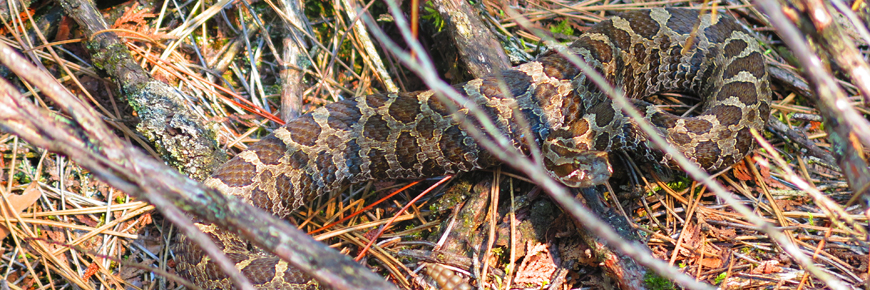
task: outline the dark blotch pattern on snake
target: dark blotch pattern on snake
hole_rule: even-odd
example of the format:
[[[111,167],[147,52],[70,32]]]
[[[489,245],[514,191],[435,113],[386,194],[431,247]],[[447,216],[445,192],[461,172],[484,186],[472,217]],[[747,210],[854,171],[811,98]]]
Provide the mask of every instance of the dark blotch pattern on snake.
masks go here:
[[[654,9],[628,12],[595,25],[569,47],[571,53],[578,55],[604,75],[610,83],[622,90],[673,145],[704,169],[711,171],[729,167],[750,151],[753,144],[750,129],[762,130],[770,113],[770,88],[761,48],[750,33],[729,16],[720,14],[716,19],[693,10]],[[206,184],[284,218],[308,200],[351,184],[372,180],[413,179],[442,175],[496,166],[500,163],[466,134],[450,115],[449,106],[427,91],[421,92],[360,96],[327,105],[290,122],[237,156],[215,172]],[[530,133],[541,150],[544,166],[553,177],[568,186],[580,187],[603,183],[610,177],[611,168],[606,159],[607,152],[623,150],[634,156],[672,167],[676,166],[670,158],[655,148],[630,120],[589,80],[557,53],[549,52],[530,62],[492,76],[456,85],[460,92],[482,107],[499,130],[524,152],[530,152],[523,135]],[[256,286],[269,289],[316,289],[316,282],[269,254],[250,251],[244,241],[211,225],[201,225]],[[180,242],[176,250],[179,272],[198,285],[211,289],[231,289],[233,285],[200,250],[189,242]],[[703,100],[700,114],[694,117],[678,117],[641,101],[642,97],[661,92],[684,92],[700,96]],[[526,122],[516,122],[518,117],[525,118]]]

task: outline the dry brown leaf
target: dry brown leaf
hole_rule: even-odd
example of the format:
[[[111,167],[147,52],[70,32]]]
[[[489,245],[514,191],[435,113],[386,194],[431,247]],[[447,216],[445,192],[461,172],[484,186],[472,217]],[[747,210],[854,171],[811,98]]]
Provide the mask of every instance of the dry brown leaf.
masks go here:
[[[752,175],[750,169],[746,166],[745,161],[746,160],[739,162],[732,167],[732,172],[735,177],[736,178],[743,181],[748,181],[752,179]]]
[[[145,283],[142,279],[142,274],[149,272],[140,268],[129,266],[121,267],[121,271],[117,275],[128,283],[135,285],[142,287]],[[145,260],[136,264],[147,269],[147,267],[153,267],[155,263],[155,260],[149,259],[145,259]],[[169,268],[174,270],[174,265]]]
[[[78,222],[94,228],[100,226],[100,221],[94,219],[87,215],[79,215],[74,217],[78,220]]]
[[[115,22],[111,27],[114,29],[124,29],[139,33],[153,39],[153,40],[158,41],[164,39],[171,38],[168,34],[157,31],[151,28],[145,18],[157,17],[157,15],[145,9],[138,9],[138,2],[126,8],[124,12]],[[128,33],[116,31],[119,36],[139,36],[132,33]]]
[[[82,277],[83,280],[88,280],[99,270],[99,266],[96,263],[92,262],[88,267]]]
[[[581,264],[588,265],[593,265],[597,262],[588,246],[577,239],[560,239],[558,249],[559,255],[563,261],[576,261]]]
[[[33,182],[27,187],[21,195],[11,194],[5,195],[11,205],[15,213],[20,213],[24,210],[32,205],[41,196],[41,192],[36,187],[37,183]],[[11,218],[14,216],[13,212],[7,209],[5,203],[2,203],[3,214],[6,219]],[[0,241],[10,233],[4,226],[0,225]]]
[[[800,210],[799,206],[805,205],[805,202],[797,200],[775,200],[774,203],[783,210],[786,211],[793,211]]]
[[[527,245],[528,253],[520,264],[515,279],[514,278],[515,283],[526,283],[536,285],[543,285],[548,282],[550,278],[557,268],[550,253],[546,244],[541,244],[539,243],[533,246],[531,240]]]
[[[764,183],[769,187],[776,189],[791,189],[790,187],[786,186],[775,179],[770,175],[770,163],[767,158],[765,158],[759,155],[755,154],[752,160],[757,160],[756,164],[760,174],[762,177]]]
[[[47,238],[48,240],[53,241],[58,243],[62,243],[65,242],[65,236],[62,230],[55,227],[44,227],[40,232],[44,235],[43,238]],[[58,245],[60,247],[64,247],[59,245]]]
[[[717,268],[721,267],[723,263],[722,259],[721,259],[717,257],[709,257],[701,260],[701,265],[705,268]]]
[[[716,228],[716,234],[721,237],[728,239],[733,239],[737,237],[736,230],[733,228],[728,228],[722,229]]]
[[[688,223],[684,229],[684,231],[687,231],[683,238],[684,244],[691,248],[695,248],[700,242],[701,230],[700,232],[701,227],[698,226],[693,223]],[[686,248],[681,248],[681,254],[688,257],[692,256],[694,253]]]
[[[750,271],[753,274],[765,274],[778,273],[782,271],[782,268],[778,267],[780,261],[772,260],[762,262],[756,267]]]

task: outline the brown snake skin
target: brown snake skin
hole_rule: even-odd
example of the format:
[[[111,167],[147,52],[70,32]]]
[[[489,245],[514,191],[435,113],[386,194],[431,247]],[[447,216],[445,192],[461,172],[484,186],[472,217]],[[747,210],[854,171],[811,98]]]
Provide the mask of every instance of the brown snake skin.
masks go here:
[[[759,43],[731,17],[720,14],[714,20],[693,10],[654,9],[628,12],[595,25],[568,48],[602,73],[614,86],[623,90],[672,144],[703,168],[710,171],[728,167],[748,153],[753,145],[750,129],[762,130],[770,113],[770,88],[764,60]],[[497,166],[499,162],[485,151],[454,122],[445,103],[438,101],[430,91],[360,96],[327,105],[288,123],[232,159],[207,180],[207,184],[284,218],[308,200],[351,184],[372,180],[417,179]],[[556,53],[550,52],[531,62],[493,76],[458,84],[455,88],[482,107],[500,130],[523,152],[530,152],[522,134],[530,132],[540,147],[545,167],[553,177],[569,186],[580,187],[603,183],[608,179],[612,170],[606,159],[607,152],[623,150],[634,156],[675,167],[670,158],[654,148],[631,120],[577,69]],[[316,289],[316,282],[269,254],[248,251],[245,241],[210,225],[202,225],[201,229],[208,233],[256,286],[266,289]],[[230,289],[233,285],[200,250],[189,242],[179,242],[176,252],[179,272],[196,284],[209,289]],[[702,97],[701,113],[695,117],[681,117],[662,111],[639,99],[660,92],[685,92]],[[514,112],[519,112],[529,126],[520,128]],[[498,84],[502,79],[507,90],[503,93]]]

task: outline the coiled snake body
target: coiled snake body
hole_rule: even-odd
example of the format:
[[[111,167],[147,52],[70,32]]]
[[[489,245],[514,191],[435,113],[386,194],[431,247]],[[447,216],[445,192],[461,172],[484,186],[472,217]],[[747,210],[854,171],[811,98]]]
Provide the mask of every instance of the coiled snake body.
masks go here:
[[[578,55],[604,75],[611,84],[621,89],[672,144],[703,168],[711,171],[726,167],[741,159],[753,146],[750,127],[761,131],[770,113],[770,87],[759,43],[731,17],[721,14],[715,19],[692,10],[668,9],[628,12],[595,25],[569,47],[571,53]],[[429,91],[361,96],[327,105],[288,123],[253,145],[220,168],[205,183],[283,218],[310,199],[350,184],[372,180],[411,179],[449,174],[495,166],[499,162],[466,134],[454,120],[447,106]],[[501,73],[454,86],[462,93],[482,107],[500,131],[520,149],[529,152],[523,134],[530,132],[541,151],[544,166],[553,177],[568,186],[579,187],[602,183],[609,178],[611,170],[604,153],[621,149],[635,156],[673,166],[671,159],[653,146],[639,130],[596,86],[557,53],[550,52],[531,62]],[[250,252],[241,238],[204,224],[203,229],[210,234],[255,286],[270,289],[304,289],[317,287],[308,277],[269,254]],[[176,247],[179,273],[205,288],[229,289],[233,286],[211,261],[189,242]],[[703,103],[700,114],[694,117],[678,117],[640,101],[642,97],[661,92],[686,92],[700,96]],[[517,117],[525,118],[525,122],[516,122]],[[462,109],[455,114],[468,114]]]

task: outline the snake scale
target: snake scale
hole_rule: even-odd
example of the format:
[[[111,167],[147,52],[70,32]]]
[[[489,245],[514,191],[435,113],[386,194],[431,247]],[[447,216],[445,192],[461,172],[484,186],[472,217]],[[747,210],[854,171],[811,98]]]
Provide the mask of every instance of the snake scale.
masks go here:
[[[621,89],[673,145],[704,169],[712,171],[732,165],[750,151],[753,143],[749,129],[762,130],[770,113],[770,94],[769,81],[760,44],[735,19],[726,15],[713,16],[683,9],[653,9],[627,12],[595,25],[567,48],[604,75],[611,84]],[[290,122],[254,144],[216,171],[206,184],[284,218],[307,201],[350,184],[375,180],[416,179],[491,167],[500,164],[491,154],[483,150],[454,120],[447,104],[435,97],[431,91],[359,96],[329,104]],[[551,51],[530,62],[492,76],[454,85],[456,89],[481,107],[497,127],[519,149],[530,153],[526,140],[533,140],[541,150],[541,159],[550,175],[568,186],[581,187],[602,183],[608,179],[612,170],[606,159],[606,152],[622,150],[638,158],[676,167],[671,158],[655,148],[634,122],[629,118],[583,74],[559,54]],[[244,240],[211,225],[201,225],[256,287],[267,289],[316,289],[317,283],[273,256],[248,249]],[[178,272],[198,285],[210,289],[230,289],[233,285],[212,261],[190,242],[180,242],[176,248]],[[703,104],[697,117],[680,117],[661,110],[640,99],[660,92],[684,92],[700,96]],[[463,109],[456,112],[464,117],[468,112]]]

